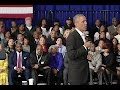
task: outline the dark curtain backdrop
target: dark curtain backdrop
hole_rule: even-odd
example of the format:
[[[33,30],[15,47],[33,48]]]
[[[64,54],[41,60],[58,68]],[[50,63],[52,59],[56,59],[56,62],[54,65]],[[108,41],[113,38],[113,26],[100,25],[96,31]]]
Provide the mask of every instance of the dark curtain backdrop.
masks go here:
[[[94,25],[95,20],[98,19],[102,20],[107,26],[111,24],[111,21],[113,17],[116,17],[120,19],[120,5],[33,5],[34,12],[33,25],[34,26],[38,25],[39,22],[41,18],[47,18],[49,21],[51,26],[52,24],[52,22],[56,19],[58,19],[59,20],[61,25],[63,26],[65,23],[66,18],[68,17],[72,17],[76,14],[81,13],[79,14],[83,14],[87,17],[88,27],[91,27],[89,26]],[[11,27],[10,23],[12,19],[4,19],[7,31]],[[24,23],[24,19],[17,19],[17,24]]]

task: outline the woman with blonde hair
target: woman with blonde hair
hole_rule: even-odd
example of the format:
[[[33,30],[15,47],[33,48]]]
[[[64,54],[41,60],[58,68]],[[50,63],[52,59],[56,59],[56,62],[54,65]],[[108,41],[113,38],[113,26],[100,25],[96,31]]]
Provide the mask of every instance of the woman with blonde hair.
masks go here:
[[[2,44],[0,42],[0,85],[8,85],[8,56],[5,51],[5,49],[4,49]]]

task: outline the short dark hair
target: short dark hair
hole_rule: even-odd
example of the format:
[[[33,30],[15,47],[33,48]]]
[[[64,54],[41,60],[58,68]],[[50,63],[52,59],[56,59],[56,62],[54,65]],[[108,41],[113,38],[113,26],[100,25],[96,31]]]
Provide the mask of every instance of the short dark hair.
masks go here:
[[[90,36],[86,36],[85,39],[87,41],[91,41],[92,43],[92,40]]]
[[[105,42],[103,46],[103,49],[109,49],[109,52],[111,48],[111,44],[107,42]]]

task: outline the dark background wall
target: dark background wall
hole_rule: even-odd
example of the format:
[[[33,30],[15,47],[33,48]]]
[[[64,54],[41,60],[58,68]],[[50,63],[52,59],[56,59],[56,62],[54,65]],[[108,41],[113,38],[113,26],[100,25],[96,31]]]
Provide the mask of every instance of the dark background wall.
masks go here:
[[[113,17],[116,17],[120,19],[120,5],[33,5],[34,12],[33,16],[34,16],[33,20],[33,24],[34,26],[38,24],[41,18],[45,17],[46,18],[50,21],[51,24],[55,19],[58,19],[60,21],[61,25],[64,25],[65,23],[66,18],[70,16],[71,17],[72,17],[76,14],[80,13],[85,15],[87,18],[88,23],[88,27],[89,27],[94,24],[94,23],[96,19],[100,19],[100,20],[104,21],[107,26],[111,24],[111,21]],[[7,29],[10,28],[10,21],[13,19],[4,19],[5,21],[6,27]],[[19,21],[16,23],[21,24],[19,23],[24,23],[24,19],[16,19]]]

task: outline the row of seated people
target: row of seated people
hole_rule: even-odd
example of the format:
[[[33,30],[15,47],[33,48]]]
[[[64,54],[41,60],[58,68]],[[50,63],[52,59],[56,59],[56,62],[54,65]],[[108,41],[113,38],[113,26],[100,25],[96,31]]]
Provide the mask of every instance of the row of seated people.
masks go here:
[[[57,52],[58,47],[54,45],[50,46],[49,51],[49,55],[48,53],[44,53],[41,45],[37,45],[36,50],[32,53],[24,52],[22,49],[22,45],[19,43],[18,42],[15,46],[15,52],[11,52],[8,57],[3,47],[2,48],[2,44],[0,44],[0,50],[1,54],[0,56],[1,60],[0,77],[0,84],[3,85],[16,85],[17,83],[18,74],[19,76],[20,74],[22,78],[23,76],[25,80],[28,81],[28,79],[33,78],[34,80],[34,85],[36,85],[38,81],[38,74],[40,73],[44,75],[46,79],[45,79],[47,84],[50,85],[50,84],[54,84],[54,79],[58,85],[59,84],[60,84],[62,80],[63,62],[63,57],[61,53]]]
[[[34,85],[36,85],[39,79],[38,78],[38,74],[43,74],[45,77],[46,82],[48,85],[53,84],[55,84],[55,80],[59,86],[62,80],[63,68],[64,70],[63,63],[63,58],[62,54],[57,52],[58,47],[54,45],[50,46],[48,52],[50,53],[47,53],[43,52],[43,50],[42,46],[38,44],[35,51],[31,53],[30,53],[23,51],[22,46],[19,42],[15,46],[15,51],[17,52],[11,52],[8,57],[1,43],[0,46],[0,57],[1,61],[0,65],[1,67],[0,72],[1,70],[0,75],[1,85],[4,84],[2,85],[8,84],[8,80],[10,85],[15,85],[19,74],[23,77],[28,81],[29,78],[33,78],[34,80]],[[96,44],[92,43],[90,49],[90,50],[88,53],[88,61],[90,68],[90,85],[93,85],[93,73],[97,73],[99,82],[99,85],[102,85],[103,81],[102,81],[104,76],[104,78],[106,83],[109,84],[110,84],[110,75],[112,74],[116,75],[117,74],[116,67],[118,68],[119,66],[116,61],[115,55],[113,52],[110,51],[110,44],[108,43],[104,43],[104,46],[102,50],[97,49],[97,46],[95,49],[95,45]],[[120,52],[120,44],[117,45],[118,49],[118,52]],[[119,58],[118,56],[120,55],[116,55],[118,58],[116,59],[120,59]],[[66,58],[67,56],[67,52],[65,56]],[[119,81],[119,75],[118,77],[118,83]],[[9,78],[7,77],[8,75],[9,77]],[[67,81],[66,83],[68,83]]]
[[[119,54],[117,54],[115,55],[113,51],[111,51],[110,46],[111,46],[110,43],[104,43],[104,45],[101,51],[96,47],[95,46],[94,42],[93,44],[92,42],[90,49],[89,53],[88,51],[88,57],[87,55],[89,65],[90,75],[90,85],[94,85],[94,80],[96,75],[97,77],[98,81],[97,79],[99,85],[102,85],[104,82],[107,86],[108,85],[112,84],[113,80],[113,77],[117,79],[118,85],[120,81],[119,77],[120,77],[119,75],[120,71],[119,67],[120,69],[119,62],[120,64],[119,59]],[[117,45],[118,49],[118,53],[120,52],[120,44]]]

